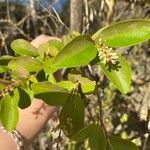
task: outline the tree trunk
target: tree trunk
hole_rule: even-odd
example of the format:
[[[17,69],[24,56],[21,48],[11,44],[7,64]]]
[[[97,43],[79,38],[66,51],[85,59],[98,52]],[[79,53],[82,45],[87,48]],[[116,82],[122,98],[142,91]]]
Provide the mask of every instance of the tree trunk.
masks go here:
[[[82,12],[83,4],[83,0],[71,0],[70,7],[70,27],[71,31],[76,31],[81,32],[82,28]]]
[[[38,35],[37,24],[37,17],[35,8],[36,0],[29,0],[30,4],[30,8],[32,19],[33,29],[34,33],[34,37],[36,37]]]

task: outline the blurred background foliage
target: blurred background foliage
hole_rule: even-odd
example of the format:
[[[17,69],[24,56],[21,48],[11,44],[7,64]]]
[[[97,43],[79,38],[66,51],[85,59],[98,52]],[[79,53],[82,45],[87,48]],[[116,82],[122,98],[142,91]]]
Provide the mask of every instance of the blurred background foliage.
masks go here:
[[[144,43],[132,47],[116,49],[127,58],[132,68],[132,86],[130,92],[126,95],[122,95],[117,91],[113,87],[107,80],[103,74],[98,70],[96,66],[93,66],[93,74],[98,72],[101,78],[102,86],[101,96],[103,101],[104,113],[107,130],[111,133],[133,141],[138,145],[141,150],[150,150],[150,74],[150,42],[148,41]],[[48,34],[46,35],[61,37],[69,32],[65,26],[70,27],[70,14],[73,13],[70,9],[70,0],[0,0],[0,55],[8,54],[13,55],[10,46],[11,41],[17,38],[23,38],[30,41],[40,34]],[[83,3],[81,27],[80,31],[88,34],[92,34],[102,27],[121,20],[140,18],[150,19],[150,0],[79,0]],[[48,124],[40,135],[38,136],[30,147],[31,150],[47,150],[56,149],[55,141],[58,135],[57,131],[58,119],[57,112],[53,119]],[[90,94],[87,102],[86,113],[86,123],[88,123],[99,116],[99,108],[95,104],[96,97]],[[88,144],[87,142],[76,144],[70,141],[66,138],[62,141],[60,149],[77,150],[88,149]]]

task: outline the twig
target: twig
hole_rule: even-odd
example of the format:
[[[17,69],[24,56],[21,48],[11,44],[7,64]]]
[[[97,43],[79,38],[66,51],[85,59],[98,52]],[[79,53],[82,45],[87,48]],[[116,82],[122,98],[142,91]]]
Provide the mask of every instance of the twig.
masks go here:
[[[59,144],[62,140],[61,135],[61,130],[59,130],[59,134],[57,138],[57,142],[56,149],[59,150],[60,148],[59,149]]]
[[[9,55],[9,53],[5,40],[7,37],[8,36],[4,37],[4,36],[0,30],[0,34],[2,41],[2,46],[4,46],[6,55]]]
[[[89,22],[84,28],[82,32],[83,35],[89,28],[89,24],[90,26]]]
[[[30,6],[31,15],[32,19],[31,17],[33,25],[34,36],[37,36],[38,33],[37,28],[37,17],[35,9],[35,0],[29,0]]]
[[[0,23],[10,23],[10,20],[6,19],[0,19]]]
[[[143,146],[142,150],[146,150],[147,148],[146,149],[147,145],[147,142],[149,137],[149,133],[148,136],[145,137]]]
[[[102,100],[99,93],[100,93],[100,91],[98,88],[97,94],[98,98],[97,102],[99,107],[99,112],[100,110],[99,115],[100,123],[101,125],[104,130],[106,137],[108,137],[108,133],[105,126],[103,116],[104,116],[102,104]]]
[[[9,21],[10,19],[10,11],[9,4],[9,0],[6,0],[6,5],[7,17]]]
[[[114,22],[116,22],[121,18],[125,11],[126,13],[127,10],[131,10],[130,9],[131,4],[129,2],[125,9],[121,11],[118,15],[117,17],[116,15],[116,19],[115,17]]]
[[[85,14],[85,27],[83,29],[82,34],[84,34],[86,30],[90,29],[89,28],[90,23],[89,22],[89,17],[88,19],[89,14],[88,1],[86,0],[84,0]]]
[[[22,29],[18,27],[20,24],[19,25],[15,23],[11,20],[6,19],[2,19],[1,18],[0,23],[7,23],[11,25],[11,26],[17,30],[25,37],[30,40],[32,40]]]
[[[46,27],[47,27],[50,34],[50,35],[54,36],[55,35],[52,29],[51,28],[50,24],[47,22],[47,18],[49,17],[49,14],[45,14],[45,15],[38,16],[37,14],[37,18],[42,22],[44,27],[45,27],[44,30],[44,32]],[[51,19],[52,19],[52,18],[51,17]]]
[[[56,20],[62,25],[70,32],[71,32],[69,28],[63,23],[65,22],[62,22],[62,21],[59,16],[59,18],[58,18],[52,14],[49,10],[40,3],[38,4],[52,17]],[[60,22],[60,20],[61,20],[61,21]]]
[[[5,85],[7,86],[2,90],[0,92],[0,100],[7,94],[13,91],[16,86],[19,85],[20,82],[15,82],[9,81],[11,82],[7,84],[9,85]]]
[[[31,38],[21,29],[15,24],[12,22],[9,23],[17,30],[25,37],[30,40],[32,40],[32,38]]]
[[[25,22],[30,16],[31,14],[30,13],[28,14],[20,20],[17,24],[17,26],[19,26]]]
[[[108,133],[105,126],[104,120],[104,116],[102,102],[102,98],[100,93],[101,91],[100,87],[101,85],[99,82],[99,77],[98,74],[95,78],[96,83],[97,87],[97,101],[99,108],[99,119],[101,127],[104,129],[104,132],[106,136],[106,137],[108,143]]]
[[[93,122],[95,122],[95,120],[92,114],[91,109],[88,104],[87,107],[86,107],[88,111],[90,119],[92,119]]]
[[[148,132],[148,136],[146,137],[145,138],[142,150],[146,150],[147,148],[147,143],[150,136],[150,126],[149,128],[150,124],[150,105],[147,111],[148,112],[147,115],[147,120]]]
[[[62,24],[63,22],[59,16],[59,15],[53,6],[52,8],[57,17],[59,22]],[[68,28],[68,27],[67,26],[67,28]]]

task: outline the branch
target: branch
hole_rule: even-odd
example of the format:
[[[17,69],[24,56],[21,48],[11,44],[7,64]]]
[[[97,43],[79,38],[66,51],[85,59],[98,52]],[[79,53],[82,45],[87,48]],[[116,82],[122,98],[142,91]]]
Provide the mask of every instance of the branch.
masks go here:
[[[30,13],[28,14],[21,19],[16,25],[19,26],[25,22],[30,16],[31,14]]]
[[[108,137],[108,133],[105,126],[104,121],[104,115],[103,111],[102,100],[100,96],[100,92],[101,92],[98,87],[97,95],[98,99],[97,101],[99,108],[100,113],[99,111],[99,117],[101,126],[104,130],[106,137]]]
[[[100,93],[102,92],[100,86],[101,88],[101,84],[99,82],[99,77],[100,76],[96,75],[95,79],[97,87],[97,101],[99,108],[99,112],[100,110],[99,115],[99,119],[101,127],[104,129],[104,132],[106,136],[107,142],[108,140],[108,133],[105,126],[104,120],[104,116],[102,102],[102,97]]]
[[[20,81],[16,82],[18,81],[14,82],[10,81],[10,83],[8,83],[4,89],[0,91],[0,100],[7,94],[12,92],[13,91],[15,87],[19,85]],[[1,82],[1,81],[0,80],[0,82]]]
[[[66,26],[64,22],[62,22],[62,21],[59,16],[59,18],[58,18],[55,16],[46,8],[41,4],[39,3],[40,6],[52,17],[62,25],[67,29],[70,34],[70,29]],[[56,11],[55,12],[56,14]]]
[[[6,5],[7,17],[9,21],[10,19],[10,9],[9,4],[9,0],[6,0]]]
[[[6,55],[9,55],[9,52],[5,41],[8,35],[4,36],[0,30],[0,36],[2,40],[2,46],[4,46]]]

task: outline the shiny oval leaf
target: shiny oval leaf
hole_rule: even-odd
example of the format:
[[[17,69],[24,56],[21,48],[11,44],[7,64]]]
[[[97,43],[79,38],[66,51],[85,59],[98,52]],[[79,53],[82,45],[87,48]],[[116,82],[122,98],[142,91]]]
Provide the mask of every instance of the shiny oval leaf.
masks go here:
[[[95,88],[95,84],[96,86],[95,81],[92,81],[85,77],[80,76],[82,75],[72,74],[68,74],[68,79],[73,82],[76,83],[78,81],[81,85],[82,92],[87,94],[93,92]]]
[[[50,67],[51,69],[53,58],[48,58],[44,60],[44,64],[43,67],[46,74],[51,74],[52,73]]]
[[[90,135],[89,142],[89,143],[91,150],[105,150],[106,148],[106,138],[102,128],[98,125],[98,124],[94,126]]]
[[[0,73],[3,73],[9,71],[9,68],[6,66],[2,65],[2,67],[0,64]]]
[[[52,67],[57,69],[65,67],[75,67],[83,65],[86,65],[95,58],[97,53],[97,49],[94,44],[94,43],[90,37],[88,36],[82,35],[80,36],[79,36],[74,39],[61,50],[55,58],[52,64]]]
[[[54,39],[49,41],[48,42],[49,46],[51,46],[56,47],[59,52],[63,47],[63,45],[62,41]]]
[[[68,34],[63,36],[62,39],[63,44],[66,45],[75,38],[81,35],[80,33],[76,31],[72,31],[72,32]]]
[[[60,127],[63,131],[66,136],[70,138],[73,135],[78,131],[83,128],[84,122],[84,106],[83,102],[81,98],[78,94],[72,94],[68,99],[62,108],[60,114],[59,119],[60,123]]]
[[[51,40],[47,42],[42,44],[38,47],[40,55],[43,55],[44,57],[45,54],[49,56],[52,56],[53,57],[57,55],[62,48],[63,47],[63,43],[61,41],[57,40]]]
[[[126,94],[129,90],[131,82],[131,69],[128,63],[123,56],[122,56],[118,54],[118,64],[112,67],[108,65],[106,65],[103,63],[99,62],[99,64],[101,68],[105,74],[108,78],[118,90],[122,93]]]
[[[49,105],[55,106],[62,105],[64,104],[70,95],[70,92],[63,88],[53,84],[49,82],[48,82],[44,81],[46,82],[41,82],[33,84],[32,85],[32,89],[34,93],[35,97],[41,99]]]
[[[19,66],[14,70],[12,71],[11,76],[15,79],[27,79],[29,76],[30,75],[28,71],[26,70],[28,69],[23,68],[25,67]]]
[[[15,102],[15,99],[11,99],[13,98],[8,95],[7,95],[3,97],[1,101],[1,107],[0,116],[1,122],[4,127],[7,131],[12,131],[16,126],[19,116],[18,108]]]
[[[146,20],[138,19],[140,20],[132,19],[134,20],[129,20],[123,21],[116,23],[113,24],[107,27],[104,27],[103,31],[101,28],[100,33],[99,33],[97,38],[101,38],[104,44],[105,44],[110,47],[119,47],[130,46],[135,45],[149,39],[150,37],[150,20]]]
[[[45,70],[43,70],[39,71],[36,75],[36,78],[38,82],[41,82],[47,80],[47,77],[44,71]]]
[[[40,50],[41,48],[40,53],[42,54],[43,52],[43,55],[52,56],[50,57],[55,57],[59,52],[57,48],[53,46],[49,46],[47,43],[44,45],[40,46]]]
[[[57,83],[56,82],[56,80],[54,74],[50,74],[49,72],[48,77],[48,81],[52,83],[53,84]],[[59,85],[58,84],[58,86],[59,86]],[[62,86],[61,85],[61,87],[62,87]]]
[[[24,109],[30,106],[31,102],[32,101],[30,96],[27,90],[21,87],[18,87],[18,91],[20,96],[18,106],[22,109]]]
[[[75,89],[75,84],[73,82],[67,81],[63,81],[59,82],[56,82],[55,85],[57,85],[66,89],[69,91],[71,91],[74,87]]]
[[[110,142],[109,146],[109,150],[139,150],[139,149],[135,144],[130,141],[126,139],[124,139],[117,137],[113,136],[109,136],[109,140]]]
[[[71,140],[78,142],[84,141],[85,139],[89,138],[90,135],[94,126],[96,125],[94,123],[89,125],[88,126],[83,128],[74,134],[71,138]]]
[[[13,92],[12,94],[11,92],[11,97],[16,100],[14,101],[15,103],[16,106],[17,104],[17,107],[19,102],[20,96],[18,89],[19,88],[15,88]]]
[[[24,67],[27,71],[32,72],[37,72],[41,70],[43,66],[41,62],[40,62],[34,58],[29,56],[22,56],[24,57],[19,57],[15,60],[10,61],[8,65],[9,68],[13,70],[17,70],[17,68]]]
[[[15,53],[21,55],[34,56],[38,56],[38,52],[37,48],[32,45],[31,43],[23,39],[18,39],[14,40],[11,44],[11,47]]]
[[[7,55],[2,55],[4,56],[0,56],[0,66],[5,65],[6,65],[15,57]]]

